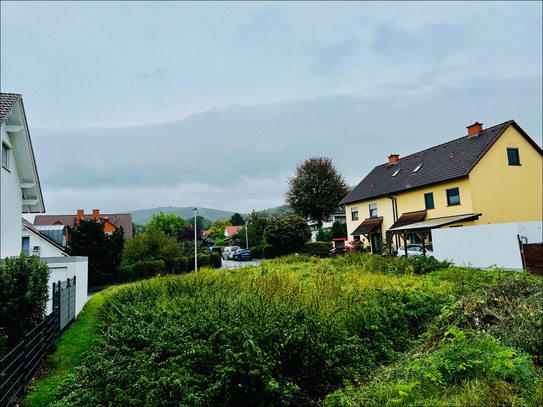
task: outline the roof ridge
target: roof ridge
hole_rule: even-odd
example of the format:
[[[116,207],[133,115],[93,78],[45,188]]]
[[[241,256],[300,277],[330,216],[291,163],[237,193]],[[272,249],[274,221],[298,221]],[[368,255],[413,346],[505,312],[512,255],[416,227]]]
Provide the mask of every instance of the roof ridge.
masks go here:
[[[454,139],[425,149],[424,149],[408,155],[404,157],[403,158],[404,160],[405,159],[412,156],[423,153],[428,151],[445,145],[453,142],[469,137],[466,135]],[[511,124],[515,122],[514,119],[512,119],[502,123],[492,126],[482,130],[481,132],[484,132],[489,131],[494,128],[500,126],[507,124]],[[385,163],[377,166],[375,167],[386,166],[387,166],[391,163]],[[403,160],[402,159],[401,155],[399,160]]]

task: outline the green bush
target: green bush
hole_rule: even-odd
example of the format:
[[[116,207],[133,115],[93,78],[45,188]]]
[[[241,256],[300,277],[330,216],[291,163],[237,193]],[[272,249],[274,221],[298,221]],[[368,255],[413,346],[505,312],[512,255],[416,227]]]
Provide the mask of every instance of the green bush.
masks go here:
[[[124,283],[129,282],[136,281],[140,278],[139,277],[137,273],[134,269],[133,265],[131,266],[117,266],[116,268],[115,279],[114,279],[116,283]]]
[[[107,273],[99,273],[97,274],[88,276],[88,288],[101,287],[108,286],[113,284],[115,280],[114,275]]]
[[[413,266],[414,272],[416,274],[425,274],[441,269],[447,268],[451,265],[447,260],[440,262],[432,256],[416,255],[408,258],[408,263]]]
[[[198,254],[198,268],[209,267],[210,265],[210,259],[209,255],[205,254]]]
[[[253,259],[264,259],[265,257],[265,248],[269,245],[262,245],[253,247],[250,248],[251,252],[251,255]]]
[[[189,259],[186,257],[181,257],[177,259],[178,263],[178,272],[181,274],[183,274],[187,272],[188,271],[188,267]]]
[[[208,256],[209,256],[210,264],[214,266],[212,267],[219,268],[220,268],[222,264],[222,258],[220,254],[215,252],[211,252]]]
[[[0,359],[10,350],[31,330],[44,319],[46,306],[48,299],[48,281],[50,272],[46,263],[40,261],[37,256],[27,257],[23,253],[18,257],[8,257],[0,265]]]
[[[146,262],[142,261],[138,262],[133,265],[133,270],[136,274],[137,275],[139,280],[146,279],[150,277],[147,266],[146,267]]]
[[[195,257],[194,255],[190,255],[189,259],[188,257],[188,262],[187,271],[190,272],[194,271],[195,269]]]
[[[289,253],[286,247],[268,245],[264,247],[264,255],[266,259],[273,259],[278,257],[285,256]]]
[[[320,241],[316,242],[307,242],[304,246],[302,252],[311,255],[316,255],[325,256],[328,254],[329,250],[333,248],[332,242],[323,242]]]

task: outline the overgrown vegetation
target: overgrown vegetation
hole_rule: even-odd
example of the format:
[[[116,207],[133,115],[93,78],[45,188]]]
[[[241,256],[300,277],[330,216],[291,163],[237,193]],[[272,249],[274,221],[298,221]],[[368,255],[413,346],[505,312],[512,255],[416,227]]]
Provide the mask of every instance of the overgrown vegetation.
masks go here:
[[[280,406],[481,405],[537,405],[542,402],[540,361],[541,347],[530,337],[540,338],[543,320],[540,279],[516,273],[462,269],[430,259],[384,258],[367,254],[351,253],[342,257],[324,260],[306,255],[293,255],[265,262],[260,267],[218,271],[207,269],[186,275],[152,279],[110,289],[100,313],[101,323],[97,339],[84,361],[64,382],[54,406],[138,405],[189,406]],[[519,333],[507,327],[513,323]]]

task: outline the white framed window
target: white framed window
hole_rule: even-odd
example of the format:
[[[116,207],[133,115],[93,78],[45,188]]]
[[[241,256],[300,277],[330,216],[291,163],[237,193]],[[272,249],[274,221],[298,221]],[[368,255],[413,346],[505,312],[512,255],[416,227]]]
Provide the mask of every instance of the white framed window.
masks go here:
[[[377,217],[377,205],[375,204],[370,204],[369,206],[369,210],[370,218]]]
[[[358,209],[357,207],[353,207],[352,209],[351,207],[351,216],[352,220],[358,220],[359,218],[358,213]]]

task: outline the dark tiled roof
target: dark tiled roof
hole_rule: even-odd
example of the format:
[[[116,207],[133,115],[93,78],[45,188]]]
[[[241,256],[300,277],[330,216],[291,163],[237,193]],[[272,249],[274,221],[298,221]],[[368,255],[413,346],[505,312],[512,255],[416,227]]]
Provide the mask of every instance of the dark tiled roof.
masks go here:
[[[0,123],[1,125],[4,121],[10,114],[17,101],[21,98],[21,94],[5,93],[0,93]]]
[[[390,227],[391,229],[422,221],[425,217],[427,213],[426,209],[423,211],[411,212],[402,214],[398,220]]]
[[[127,240],[133,237],[132,220],[132,214],[100,214],[99,217],[101,222],[105,222],[106,220],[116,227],[118,228],[122,226],[124,231],[124,235]],[[77,215],[36,215],[34,219],[34,225],[52,225],[58,222],[63,225],[69,226],[73,228],[77,221]],[[83,220],[92,220],[93,218],[92,214],[85,214]]]
[[[350,234],[354,236],[359,235],[365,235],[369,233],[377,226],[382,222],[383,218],[384,217],[378,217],[376,218],[369,218],[364,220],[364,221]]]
[[[533,147],[543,155],[541,148],[519,127],[513,119],[501,124],[482,130],[479,134],[471,137],[466,136],[401,158],[398,162],[391,164],[386,163],[375,167],[339,204],[346,204],[407,190],[466,176],[508,127],[512,125],[520,132]],[[423,164],[417,172],[413,172],[419,164]],[[395,177],[391,176],[397,171],[399,171]]]

